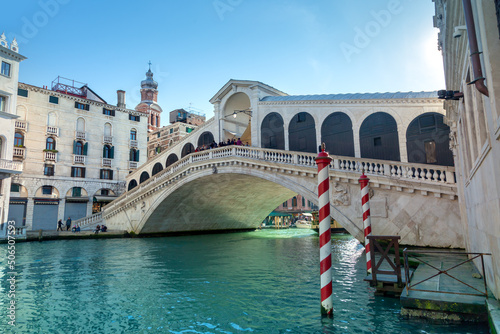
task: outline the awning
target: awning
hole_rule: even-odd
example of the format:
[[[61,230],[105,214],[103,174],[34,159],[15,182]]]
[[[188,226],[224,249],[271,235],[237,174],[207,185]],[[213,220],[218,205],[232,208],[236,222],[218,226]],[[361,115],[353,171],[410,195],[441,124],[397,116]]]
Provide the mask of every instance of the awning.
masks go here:
[[[275,211],[271,212],[268,216],[269,216],[276,217],[274,216],[283,217],[288,217],[292,216],[291,214],[283,212],[276,212]]]
[[[96,202],[110,202],[116,199],[119,196],[108,196],[100,195],[96,195],[93,197],[93,201]]]
[[[66,197],[66,202],[88,202],[89,200],[89,198],[87,197]]]

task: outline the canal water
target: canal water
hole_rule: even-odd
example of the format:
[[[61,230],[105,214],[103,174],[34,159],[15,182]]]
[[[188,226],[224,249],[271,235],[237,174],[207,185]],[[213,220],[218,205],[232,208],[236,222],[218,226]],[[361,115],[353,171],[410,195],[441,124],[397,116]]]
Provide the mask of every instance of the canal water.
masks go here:
[[[16,290],[17,313],[15,330],[7,324],[7,318],[6,245],[0,245],[0,333],[385,333],[489,333],[486,325],[453,325],[405,319],[400,316],[399,299],[374,296],[373,291],[363,279],[365,274],[365,260],[362,246],[350,236],[337,236],[333,237],[334,320],[322,320],[320,316],[318,235],[298,228],[215,235],[138,239],[77,240],[18,243],[16,249],[18,280]]]

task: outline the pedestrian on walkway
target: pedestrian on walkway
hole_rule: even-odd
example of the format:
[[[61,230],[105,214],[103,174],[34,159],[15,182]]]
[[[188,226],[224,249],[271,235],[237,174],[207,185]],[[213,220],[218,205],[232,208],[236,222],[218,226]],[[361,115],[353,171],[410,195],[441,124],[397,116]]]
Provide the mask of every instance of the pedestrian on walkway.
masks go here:
[[[68,217],[68,219],[66,221],[66,225],[67,231],[69,231],[71,226],[72,221],[70,217]]]
[[[59,219],[58,223],[56,224],[58,225],[57,230],[57,231],[61,230],[59,231],[63,231],[63,224],[62,219]]]

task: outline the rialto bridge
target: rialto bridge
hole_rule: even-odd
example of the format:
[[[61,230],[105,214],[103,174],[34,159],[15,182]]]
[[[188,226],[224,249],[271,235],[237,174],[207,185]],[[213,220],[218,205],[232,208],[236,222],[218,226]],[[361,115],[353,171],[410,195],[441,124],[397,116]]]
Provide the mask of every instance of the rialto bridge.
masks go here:
[[[212,99],[215,116],[172,148],[157,155],[128,176],[127,191],[98,214],[79,221],[87,229],[103,221],[112,229],[121,229],[143,234],[246,229],[255,228],[278,205],[298,193],[317,204],[317,176],[314,161],[319,143],[324,142],[333,159],[330,172],[332,216],[358,239],[362,240],[362,223],[358,179],[363,169],[371,180],[372,225],[375,234],[400,235],[404,244],[443,247],[463,247],[463,229],[460,222],[452,153],[449,148],[449,129],[443,122],[442,103],[435,92],[291,96],[260,82],[230,80]],[[230,146],[194,153],[196,147],[233,138],[239,138],[250,146]]]

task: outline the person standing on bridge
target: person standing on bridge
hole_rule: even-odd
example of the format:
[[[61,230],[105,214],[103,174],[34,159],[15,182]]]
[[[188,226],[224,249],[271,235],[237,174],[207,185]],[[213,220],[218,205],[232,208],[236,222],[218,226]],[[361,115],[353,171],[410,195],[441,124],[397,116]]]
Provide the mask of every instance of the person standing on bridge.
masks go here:
[[[71,226],[72,221],[70,217],[68,217],[66,221],[66,225],[67,231],[69,231]]]

